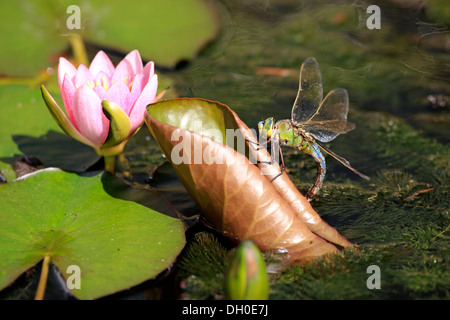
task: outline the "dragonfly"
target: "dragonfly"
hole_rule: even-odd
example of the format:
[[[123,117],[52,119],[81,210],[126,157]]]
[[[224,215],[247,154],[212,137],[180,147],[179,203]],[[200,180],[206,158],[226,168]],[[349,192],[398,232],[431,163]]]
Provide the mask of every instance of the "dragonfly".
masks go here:
[[[347,160],[317,143],[316,139],[325,144],[335,139],[338,135],[346,133],[354,129],[355,125],[347,120],[349,104],[348,94],[345,89],[339,88],[330,91],[323,100],[322,78],[318,62],[312,56],[303,62],[300,71],[299,89],[291,113],[291,119],[280,120],[276,123],[274,118],[270,117],[258,123],[260,142],[271,143],[271,150],[276,150],[281,157],[282,170],[272,181],[285,172],[284,162],[282,158],[281,147],[282,145],[296,148],[313,157],[318,166],[315,180],[305,196],[310,202],[319,191],[323,183],[326,172],[326,164],[323,152],[331,156],[343,165],[364,179],[370,180],[370,178],[353,168]]]

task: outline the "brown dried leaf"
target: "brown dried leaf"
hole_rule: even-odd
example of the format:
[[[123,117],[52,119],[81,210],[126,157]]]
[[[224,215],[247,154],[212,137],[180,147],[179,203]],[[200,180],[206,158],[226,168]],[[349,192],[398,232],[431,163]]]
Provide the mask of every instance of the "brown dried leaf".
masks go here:
[[[287,250],[289,262],[302,262],[320,256],[337,252],[336,247],[314,234],[298,216],[292,207],[280,194],[274,186],[248,158],[226,145],[201,134],[182,128],[195,119],[201,119],[208,122],[202,124],[211,132],[211,123],[221,123],[215,128],[224,133],[224,128],[245,128],[237,116],[226,106],[219,103],[201,99],[174,99],[156,103],[148,107],[150,112],[146,114],[146,124],[167,158],[172,164],[178,176],[187,190],[201,209],[205,219],[226,235],[241,240],[251,240],[262,250]],[[216,118],[209,121],[205,115]]]
[[[277,191],[291,206],[303,223],[313,232],[326,240],[343,247],[348,247],[354,245],[340,234],[337,230],[326,223],[312,207],[310,203],[298,190],[287,174],[284,173],[272,181],[273,186]],[[258,166],[267,179],[271,180],[282,172],[278,163],[269,164],[272,160],[271,156],[265,148],[256,148],[250,148],[254,158],[258,160]],[[246,124],[241,121],[232,110],[238,125],[246,140],[251,141],[255,147],[258,141]]]

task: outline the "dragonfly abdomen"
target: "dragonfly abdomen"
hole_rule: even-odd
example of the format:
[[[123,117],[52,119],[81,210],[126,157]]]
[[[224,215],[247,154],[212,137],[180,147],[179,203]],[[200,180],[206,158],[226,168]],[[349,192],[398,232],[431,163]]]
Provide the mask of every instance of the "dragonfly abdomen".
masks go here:
[[[317,194],[323,183],[325,177],[326,171],[326,164],[325,159],[318,146],[316,143],[304,139],[302,146],[298,148],[307,154],[312,156],[315,161],[317,165],[317,171],[315,180],[313,184],[306,194],[306,198],[311,201],[313,197]]]
[[[275,134],[275,139],[279,141],[281,145],[284,145],[296,148],[307,154],[311,155],[317,164],[317,171],[315,181],[305,196],[310,200],[317,194],[323,183],[326,171],[326,166],[325,159],[320,150],[319,146],[306,134],[304,130],[294,123],[289,120],[281,120],[276,124],[274,132]]]

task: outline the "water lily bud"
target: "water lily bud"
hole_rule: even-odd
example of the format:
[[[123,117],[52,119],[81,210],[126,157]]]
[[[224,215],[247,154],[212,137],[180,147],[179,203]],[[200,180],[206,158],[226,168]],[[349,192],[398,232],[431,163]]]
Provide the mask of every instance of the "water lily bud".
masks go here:
[[[251,241],[243,241],[239,246],[229,266],[225,279],[225,283],[224,287],[225,291],[225,298],[232,300],[264,300],[268,298],[269,290],[268,278],[264,261],[260,251]]]

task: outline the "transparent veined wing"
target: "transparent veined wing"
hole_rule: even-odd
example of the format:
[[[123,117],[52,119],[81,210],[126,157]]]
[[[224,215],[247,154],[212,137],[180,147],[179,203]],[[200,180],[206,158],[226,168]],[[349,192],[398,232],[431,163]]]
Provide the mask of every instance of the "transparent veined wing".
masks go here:
[[[299,124],[300,127],[320,141],[323,142],[329,142],[336,138],[340,134],[345,133],[355,128],[354,124],[347,122],[347,117],[349,105],[348,95],[345,89],[338,88],[329,92],[320,105],[311,116],[308,120]]]
[[[332,141],[335,138],[340,134],[344,134],[354,129],[355,129],[355,124],[350,122],[345,121],[333,120],[328,121],[313,121],[302,123],[300,123],[300,127],[306,131],[307,133],[311,135],[316,139],[324,143]]]
[[[358,171],[351,166],[349,161],[348,161],[342,157],[336,154],[330,150],[318,144],[316,144],[317,146],[325,152],[327,153],[334,158],[339,162],[352,171],[358,175],[362,178],[366,180],[370,180],[370,177],[367,176]]]
[[[294,122],[303,122],[308,120],[316,111],[322,101],[323,95],[322,79],[319,65],[315,58],[311,57],[303,62],[300,70],[299,89],[292,109],[291,118]]]

